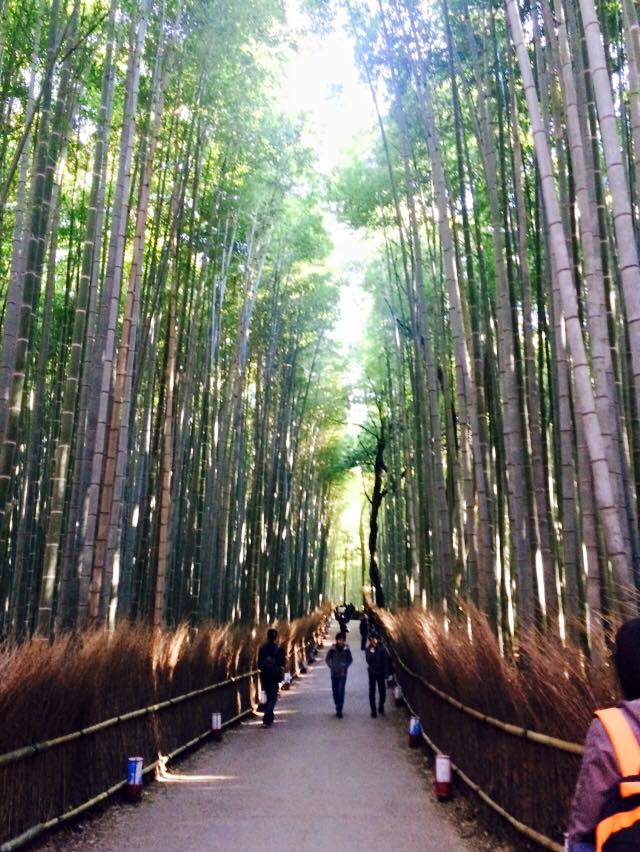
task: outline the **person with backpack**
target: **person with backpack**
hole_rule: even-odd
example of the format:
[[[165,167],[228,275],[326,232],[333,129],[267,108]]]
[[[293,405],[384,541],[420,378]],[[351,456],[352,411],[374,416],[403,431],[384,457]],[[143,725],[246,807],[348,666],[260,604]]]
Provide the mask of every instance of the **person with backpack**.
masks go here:
[[[372,718],[376,718],[378,714],[383,715],[386,696],[386,688],[385,681],[388,671],[388,654],[376,634],[372,633],[369,638],[369,644],[365,653],[365,658],[368,666],[369,688],[369,698]],[[378,706],[376,711],[376,686],[378,691]]]
[[[617,632],[613,659],[624,700],[615,707],[598,711],[587,733],[584,754],[572,805],[565,845],[566,852],[613,852],[623,850],[640,849],[640,618],[634,618],[623,624]]]
[[[275,715],[274,711],[278,696],[279,684],[283,679],[284,675],[285,657],[284,649],[276,642],[278,634],[277,629],[271,628],[267,631],[267,642],[260,648],[258,656],[258,666],[262,688],[267,696],[263,718],[263,727],[267,728],[273,725]]]
[[[336,716],[343,719],[343,708],[345,696],[347,673],[349,667],[352,663],[353,659],[350,648],[346,644],[346,637],[345,633],[341,631],[336,634],[336,639],[335,643],[329,650],[326,656],[325,661],[330,669],[332,686],[333,697],[336,709]]]

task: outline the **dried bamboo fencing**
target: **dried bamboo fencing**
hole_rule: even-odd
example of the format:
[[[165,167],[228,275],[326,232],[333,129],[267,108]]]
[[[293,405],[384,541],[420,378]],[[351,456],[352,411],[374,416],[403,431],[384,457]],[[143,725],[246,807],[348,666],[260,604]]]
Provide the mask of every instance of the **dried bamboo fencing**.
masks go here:
[[[68,822],[121,790],[126,783],[127,758],[132,755],[143,756],[145,776],[154,773],[157,767],[199,744],[209,736],[212,711],[221,713],[223,727],[228,727],[251,713],[257,703],[259,683],[257,669],[242,670],[255,652],[239,646],[233,650],[232,664],[240,669],[221,680],[109,718],[64,734],[22,746],[0,754],[0,852],[5,852],[22,847],[47,831]],[[280,634],[286,649],[287,669],[295,678],[317,644],[324,629],[325,616],[318,612],[283,628]],[[221,670],[215,663],[211,668],[214,676]]]
[[[492,811],[536,846],[562,852],[561,841],[583,749],[582,745],[498,719],[460,701],[433,684],[406,664],[394,646],[393,639],[378,620],[378,628],[384,636],[393,658],[395,675],[409,711],[420,718],[424,740],[433,751],[450,755],[455,773]]]

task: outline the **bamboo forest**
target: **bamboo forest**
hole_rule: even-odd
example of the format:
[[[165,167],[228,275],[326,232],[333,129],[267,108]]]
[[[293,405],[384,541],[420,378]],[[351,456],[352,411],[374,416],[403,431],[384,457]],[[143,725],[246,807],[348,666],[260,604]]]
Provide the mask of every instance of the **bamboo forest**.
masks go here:
[[[529,834],[526,842],[557,849],[591,712],[617,695],[610,653],[617,627],[638,615],[640,580],[640,9],[628,0],[0,0],[0,713],[22,718],[18,696],[31,672],[76,660],[78,685],[108,647],[133,661],[144,635],[154,683],[132,703],[96,705],[78,728],[178,695],[160,690],[159,673],[215,656],[220,678],[248,677],[249,660],[268,625],[279,627],[291,679],[316,655],[334,607],[352,602],[383,637],[413,717],[434,714],[435,692],[473,709],[447,752]],[[490,779],[473,726],[480,714],[564,744],[565,756],[541,750],[562,791],[545,799],[535,772],[529,799]],[[40,815],[0,809],[0,843],[81,802],[65,798]],[[0,737],[0,753],[70,733],[62,722]],[[401,681],[401,660],[432,689],[429,698]],[[185,695],[212,688],[204,669],[183,684]],[[36,706],[56,679],[53,673],[28,695]],[[447,725],[434,720],[434,741],[447,744]],[[0,791],[14,783],[0,756]],[[95,779],[95,796],[120,776]],[[510,761],[524,746],[500,744]],[[201,732],[196,727],[171,743],[171,749]]]
[[[640,486],[640,265],[636,233],[640,184],[640,43],[636,9],[626,0],[620,6],[534,4],[524,16],[516,4],[383,2],[310,5],[319,28],[341,15],[371,97],[370,131],[329,176],[318,171],[299,116],[285,115],[273,95],[290,37],[278,2],[5,2],[0,57],[2,141],[0,152],[0,267],[3,297],[0,384],[1,632],[19,637],[138,617],[159,625],[208,618],[249,620],[303,613],[320,601],[341,548],[331,546],[332,521],[347,472],[360,466],[367,484],[367,559],[378,598],[451,612],[472,600],[507,638],[536,625],[597,637],[608,617],[634,610],[640,563],[637,499]],[[325,265],[332,241],[324,221],[326,210],[375,242],[359,271],[373,304],[357,358],[365,367],[353,386],[331,332],[339,307],[339,283]],[[343,428],[355,399],[367,429],[354,436]]]

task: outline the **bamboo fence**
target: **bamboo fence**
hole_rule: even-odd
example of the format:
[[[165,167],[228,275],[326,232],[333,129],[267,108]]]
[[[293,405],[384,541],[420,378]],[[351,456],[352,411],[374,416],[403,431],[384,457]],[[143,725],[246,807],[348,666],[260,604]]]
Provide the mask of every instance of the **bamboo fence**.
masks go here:
[[[449,754],[455,774],[498,816],[536,846],[561,852],[563,847],[561,842],[581,756],[584,751],[583,745],[500,720],[460,701],[431,683],[405,663],[398,653],[389,634],[378,620],[378,627],[385,638],[393,659],[396,679],[403,691],[403,698],[410,712],[421,720],[423,739],[434,752]]]
[[[65,824],[122,790],[126,783],[127,757],[140,754],[144,760],[144,774],[149,775],[162,763],[172,759],[205,740],[211,733],[210,722],[212,712],[221,712],[223,727],[228,727],[252,712],[257,703],[258,671],[252,668],[203,687],[117,715],[71,732],[14,749],[0,755],[0,852],[9,852],[31,842],[45,832]],[[322,636],[325,621],[312,616],[290,624],[284,632],[287,651],[286,669],[296,678]]]

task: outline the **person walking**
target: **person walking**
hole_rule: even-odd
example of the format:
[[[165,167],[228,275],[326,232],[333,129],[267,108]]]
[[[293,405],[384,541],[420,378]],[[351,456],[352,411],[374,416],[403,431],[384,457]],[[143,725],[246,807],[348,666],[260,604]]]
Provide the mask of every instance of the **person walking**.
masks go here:
[[[337,611],[337,618],[339,625],[340,632],[346,634],[349,630],[347,624],[348,619],[346,613],[346,606],[340,606]]]
[[[369,643],[365,653],[365,657],[368,667],[369,689],[369,698],[372,718],[376,718],[378,714],[384,715],[384,708],[386,697],[385,679],[388,671],[388,655],[376,634],[370,634]],[[378,691],[378,703],[376,711],[376,686]]]
[[[345,697],[346,682],[348,669],[352,663],[353,659],[350,648],[346,644],[346,634],[341,631],[336,634],[335,644],[329,650],[326,656],[325,660],[330,670],[333,696],[336,709],[336,716],[343,719],[343,708]]]
[[[616,635],[613,659],[624,700],[615,707],[598,711],[586,735],[584,754],[572,805],[565,845],[567,852],[599,852],[603,849],[640,849],[640,790],[638,784],[638,768],[640,764],[640,618],[634,618],[623,624]]]
[[[284,675],[285,657],[284,649],[276,642],[278,634],[276,629],[272,628],[267,631],[267,642],[260,648],[258,656],[258,666],[262,688],[266,695],[266,701],[263,719],[263,727],[267,728],[272,726],[275,718],[275,707],[278,696],[279,684],[282,680]]]
[[[367,639],[369,631],[368,619],[365,613],[363,613],[360,620],[360,624],[359,628],[361,640],[361,650],[366,652],[367,643]]]

